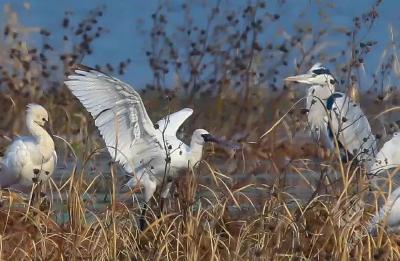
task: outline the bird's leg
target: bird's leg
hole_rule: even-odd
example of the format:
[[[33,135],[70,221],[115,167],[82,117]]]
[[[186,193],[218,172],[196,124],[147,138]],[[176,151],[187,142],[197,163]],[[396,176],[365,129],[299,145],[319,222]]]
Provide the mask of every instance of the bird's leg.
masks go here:
[[[146,227],[146,221],[145,216],[148,206],[150,200],[153,196],[155,191],[156,191],[156,182],[152,181],[148,176],[143,176],[142,184],[143,184],[145,196],[145,202],[142,210],[140,218],[139,216],[139,221],[140,229],[143,231]]]
[[[106,192],[104,196],[103,201],[105,204],[108,200],[108,192]]]
[[[171,181],[167,183],[164,187],[161,193],[160,204],[160,214],[160,218],[162,211],[163,213],[165,200],[169,194],[172,184],[172,181]]]
[[[38,209],[39,209],[40,204],[41,200],[41,195],[40,195],[42,184],[42,182],[38,182],[35,187],[34,190],[32,197],[33,197],[33,206]]]
[[[139,222],[140,230],[143,231],[146,227],[147,226],[146,221],[145,215],[146,215],[147,206],[147,202],[145,202],[142,208],[141,215],[139,218]]]
[[[3,191],[4,190],[0,189],[0,208],[3,207],[4,202],[3,201]]]
[[[31,207],[35,210],[41,210],[41,196],[40,194],[42,185],[42,181],[39,181],[32,185],[34,185],[32,193],[32,197],[30,207]],[[35,216],[35,220],[38,221],[39,216],[38,216],[36,211],[33,211],[33,216]]]
[[[32,206],[37,209],[39,209],[40,201],[41,183],[40,179],[39,181],[40,170],[38,169],[33,169],[33,172],[34,176],[32,179],[33,185],[33,189],[31,199],[31,206]]]
[[[39,196],[40,194],[40,200],[39,209],[43,212],[47,212],[50,208],[50,200],[47,194],[41,191],[40,190]]]
[[[161,218],[161,216],[163,212],[165,202],[165,198],[161,197],[160,200],[160,208],[158,216],[158,218]]]

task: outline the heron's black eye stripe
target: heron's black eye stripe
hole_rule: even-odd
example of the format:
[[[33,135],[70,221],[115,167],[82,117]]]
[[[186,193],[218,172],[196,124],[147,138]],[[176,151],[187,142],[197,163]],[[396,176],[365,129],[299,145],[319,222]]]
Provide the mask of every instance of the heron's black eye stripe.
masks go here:
[[[325,74],[329,74],[329,75],[331,74],[329,70],[326,68],[319,68],[314,70],[311,72],[317,75]]]

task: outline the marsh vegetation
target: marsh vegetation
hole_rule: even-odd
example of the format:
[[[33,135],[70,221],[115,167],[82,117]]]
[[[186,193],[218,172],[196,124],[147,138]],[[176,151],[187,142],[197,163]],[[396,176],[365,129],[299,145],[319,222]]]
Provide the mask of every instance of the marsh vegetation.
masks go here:
[[[377,39],[370,39],[368,33],[380,18],[379,10],[385,1],[377,0],[355,17],[350,28],[331,28],[323,22],[318,28],[299,22],[293,25],[292,33],[284,32],[271,34],[285,16],[269,10],[268,2],[252,1],[243,8],[225,5],[225,1],[205,2],[208,20],[204,27],[194,23],[192,5],[184,4],[179,7],[185,18],[182,26],[169,26],[169,9],[162,4],[148,19],[152,22],[151,30],[143,32],[149,40],[146,55],[154,79],[146,85],[137,87],[152,120],[156,121],[168,113],[187,107],[194,108],[195,114],[184,126],[180,133],[186,142],[194,129],[207,127],[209,131],[241,144],[241,149],[236,151],[208,145],[200,166],[185,173],[175,183],[175,190],[167,201],[166,210],[160,214],[158,193],[155,197],[147,214],[149,225],[145,231],[140,231],[137,219],[140,213],[138,201],[131,191],[121,189],[127,179],[122,169],[112,162],[90,116],[62,83],[75,64],[82,63],[85,57],[98,55],[92,44],[102,40],[111,28],[101,27],[100,22],[107,8],[102,6],[92,9],[84,18],[67,11],[60,19],[59,33],[55,34],[49,29],[30,27],[21,23],[12,5],[4,5],[4,23],[0,23],[0,147],[3,152],[14,136],[27,133],[23,122],[26,104],[32,102],[40,103],[49,111],[59,159],[57,171],[45,189],[50,200],[38,208],[30,207],[25,195],[14,192],[3,191],[0,212],[0,259],[26,260],[185,260],[378,259],[400,259],[399,237],[380,227],[375,237],[367,233],[366,225],[387,196],[387,190],[371,192],[365,171],[352,161],[342,162],[338,150],[328,151],[310,138],[304,108],[304,89],[284,84],[283,77],[305,71],[318,61],[328,65],[339,82],[339,88],[359,101],[370,122],[380,145],[400,128],[398,120],[399,89],[395,84],[400,76],[398,28],[391,28],[391,39],[378,39],[386,44],[374,74],[367,76],[364,66],[375,47]],[[116,77],[123,75],[132,62],[128,57],[120,62],[110,61],[91,66]],[[335,37],[345,40],[333,49],[328,48]],[[370,85],[360,87],[363,77],[368,77]],[[54,42],[63,42],[64,49],[53,47]],[[386,185],[397,187],[392,179],[387,179]],[[316,0],[321,10],[321,20],[325,6]],[[395,170],[386,176],[396,176]]]

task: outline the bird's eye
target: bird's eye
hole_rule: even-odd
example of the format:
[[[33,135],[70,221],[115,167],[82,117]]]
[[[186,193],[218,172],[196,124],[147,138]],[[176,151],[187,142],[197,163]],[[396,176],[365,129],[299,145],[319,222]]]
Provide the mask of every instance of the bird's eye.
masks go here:
[[[48,121],[44,118],[42,118],[43,121]]]
[[[330,84],[335,84],[336,82],[336,80],[334,79],[330,79]]]

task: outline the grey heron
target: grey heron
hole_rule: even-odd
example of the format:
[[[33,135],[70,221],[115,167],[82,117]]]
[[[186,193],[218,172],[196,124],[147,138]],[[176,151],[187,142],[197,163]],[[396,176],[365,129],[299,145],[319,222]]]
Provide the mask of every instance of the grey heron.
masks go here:
[[[367,118],[361,109],[359,105],[352,101],[345,93],[335,92],[337,82],[328,69],[317,63],[305,74],[288,77],[286,81],[305,83],[312,86],[308,89],[307,96],[307,102],[308,120],[310,124],[312,132],[318,140],[323,138],[327,144],[332,144],[326,147],[332,148],[334,134],[340,144],[349,154],[355,157],[366,165],[367,169],[370,169],[376,153],[376,141]]]
[[[193,113],[192,109],[186,108],[167,116],[156,124],[150,120],[140,96],[130,85],[96,70],[85,66],[78,66],[74,74],[69,75],[65,83],[70,90],[79,100],[95,120],[95,124],[103,137],[109,153],[124,169],[128,173],[133,176],[126,185],[132,188],[138,186],[143,187],[145,203],[143,209],[140,225],[144,229],[144,215],[149,201],[155,192],[157,187],[163,185],[161,195],[163,199],[167,196],[172,184],[172,179],[178,175],[179,171],[193,167],[202,159],[203,145],[207,142],[218,142],[219,140],[214,137],[207,131],[203,129],[194,130],[189,147],[176,137],[177,130],[189,116]]]
[[[333,144],[329,136],[326,105],[326,101],[335,91],[335,87],[336,81],[327,68],[323,67],[321,63],[315,63],[307,73],[288,77],[284,81],[302,83],[312,86],[307,89],[306,104],[306,110],[312,136],[318,141],[322,141],[327,148],[332,148]]]
[[[57,163],[57,156],[53,139],[44,127],[48,122],[49,118],[48,113],[41,105],[35,104],[28,104],[26,114],[26,124],[28,129],[32,136],[17,137],[7,149],[4,156],[1,160],[0,183],[0,188],[12,188],[26,193],[30,191],[34,183],[39,183],[46,182],[53,173]]]

